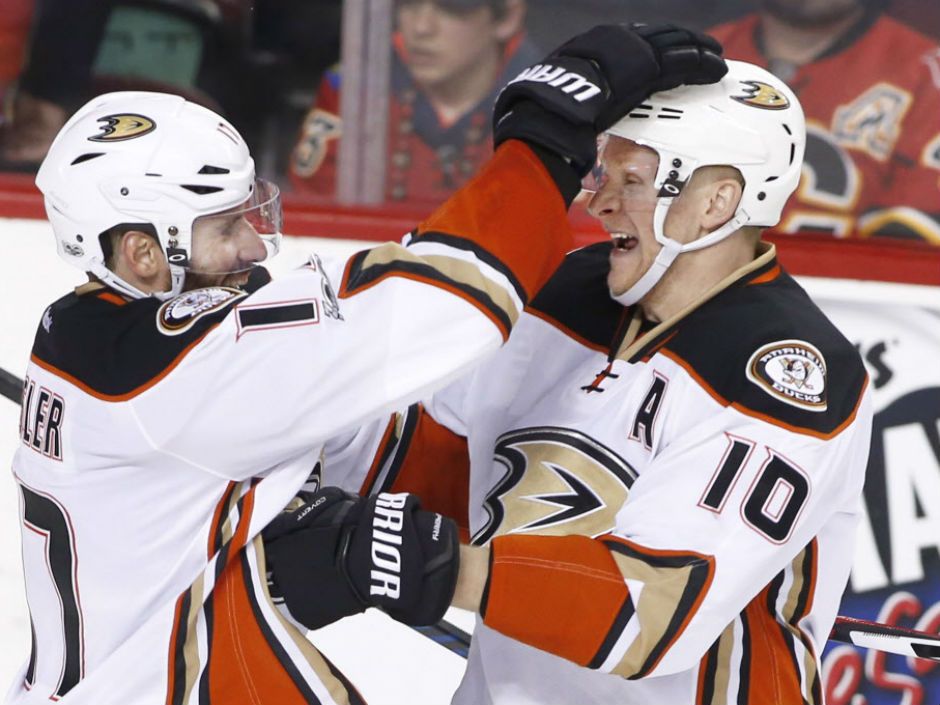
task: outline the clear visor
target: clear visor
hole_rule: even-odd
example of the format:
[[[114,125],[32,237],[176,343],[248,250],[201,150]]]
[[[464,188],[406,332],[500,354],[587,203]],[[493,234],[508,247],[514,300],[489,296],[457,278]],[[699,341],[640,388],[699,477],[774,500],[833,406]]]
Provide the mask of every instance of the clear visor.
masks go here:
[[[252,193],[246,201],[240,205],[215,214],[198,217],[193,223],[191,255],[188,270],[202,274],[222,275],[246,271],[256,264],[268,260],[279,252],[283,218],[280,193],[278,186],[264,179],[256,179]]]
[[[593,168],[582,180],[582,196],[590,199],[602,192],[605,197],[618,198],[621,206],[625,211],[636,212],[654,211],[657,203],[657,191],[654,187],[658,163],[641,155],[637,158],[635,154],[621,154],[607,149],[608,139],[604,136],[598,139],[598,157]]]

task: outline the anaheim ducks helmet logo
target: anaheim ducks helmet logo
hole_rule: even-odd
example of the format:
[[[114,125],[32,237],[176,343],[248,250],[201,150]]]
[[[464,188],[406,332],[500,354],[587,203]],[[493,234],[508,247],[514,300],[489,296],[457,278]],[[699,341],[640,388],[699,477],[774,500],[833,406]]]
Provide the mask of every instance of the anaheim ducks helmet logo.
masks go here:
[[[753,107],[771,110],[781,110],[789,107],[790,103],[785,95],[769,84],[759,81],[742,81],[743,95],[731,96],[733,100]]]
[[[136,138],[152,132],[157,125],[152,119],[136,114],[116,114],[98,118],[98,122],[104,123],[100,126],[101,133],[90,137],[88,141],[101,142],[110,142],[121,141]]]
[[[625,460],[592,438],[574,430],[552,427],[537,427],[508,432],[497,440],[494,461],[505,468],[505,474],[484,500],[484,507],[489,515],[488,523],[472,538],[473,543],[482,544],[498,534],[519,533],[598,536],[613,529],[616,514],[626,500],[637,473]]]

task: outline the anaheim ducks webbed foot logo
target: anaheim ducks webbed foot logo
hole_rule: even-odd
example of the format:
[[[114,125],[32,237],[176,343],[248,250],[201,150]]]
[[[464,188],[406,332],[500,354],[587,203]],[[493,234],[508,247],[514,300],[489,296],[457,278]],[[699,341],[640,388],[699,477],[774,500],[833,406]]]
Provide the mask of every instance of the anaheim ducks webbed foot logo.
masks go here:
[[[136,138],[152,132],[156,127],[156,123],[151,119],[139,114],[115,114],[98,118],[98,122],[104,123],[100,126],[101,133],[87,138],[89,141],[100,142],[108,142],[121,141]]]
[[[731,96],[733,100],[752,107],[771,110],[781,110],[789,107],[790,103],[786,96],[769,84],[759,81],[742,81],[743,95]]]
[[[489,521],[471,540],[480,545],[496,535],[521,532],[550,535],[600,535],[611,530],[617,513],[626,500],[637,474],[633,467],[610,449],[593,439],[575,430],[553,427],[536,427],[509,432],[497,439],[494,462],[505,468],[505,474],[484,500],[484,507],[489,515]]]

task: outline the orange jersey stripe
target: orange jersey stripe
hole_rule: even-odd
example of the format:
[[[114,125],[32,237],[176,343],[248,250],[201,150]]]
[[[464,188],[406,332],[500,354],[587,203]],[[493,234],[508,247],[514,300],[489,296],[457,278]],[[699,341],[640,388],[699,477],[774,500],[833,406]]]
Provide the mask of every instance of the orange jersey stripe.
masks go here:
[[[761,275],[751,280],[747,285],[752,285],[768,283],[779,277],[781,273],[781,269],[779,265],[775,265],[773,268]]]
[[[123,306],[127,304],[127,301],[118,295],[108,291],[97,293],[97,298],[107,301],[111,303],[119,306]]]
[[[750,602],[744,612],[750,637],[750,672],[746,702],[761,703],[800,703],[804,701],[801,689],[800,678],[778,622],[768,609],[768,594],[770,590],[769,586]]]
[[[242,560],[235,560],[229,563],[216,584],[213,594],[213,617],[210,658],[208,665],[209,702],[218,705],[229,703],[250,703],[254,705],[309,705],[309,701],[288,672],[257,621],[247,586],[251,578]]]

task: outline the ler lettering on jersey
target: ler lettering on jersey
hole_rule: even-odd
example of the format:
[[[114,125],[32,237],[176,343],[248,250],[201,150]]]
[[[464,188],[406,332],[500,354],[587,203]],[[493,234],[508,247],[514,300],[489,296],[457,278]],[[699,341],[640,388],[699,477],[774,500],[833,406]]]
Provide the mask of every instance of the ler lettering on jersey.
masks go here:
[[[27,377],[24,385],[20,419],[20,436],[23,443],[32,450],[54,460],[61,461],[63,456],[61,436],[65,404],[62,398],[45,387],[37,386],[35,382]]]

